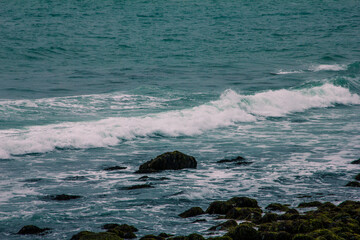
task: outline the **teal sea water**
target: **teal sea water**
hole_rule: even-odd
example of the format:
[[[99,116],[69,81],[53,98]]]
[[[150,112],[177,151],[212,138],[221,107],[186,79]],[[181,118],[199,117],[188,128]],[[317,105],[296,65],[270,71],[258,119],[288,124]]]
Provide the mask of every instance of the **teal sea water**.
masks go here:
[[[176,215],[193,206],[207,207],[210,202],[240,196],[256,198],[262,207],[274,201],[296,206],[299,202],[317,200],[337,203],[347,199],[360,200],[359,189],[343,186],[359,172],[359,167],[348,163],[360,157],[360,1],[232,1],[203,0],[199,1],[137,1],[118,0],[91,1],[5,0],[0,2],[0,239],[68,239],[80,230],[101,231],[101,225],[107,223],[128,223],[140,229],[139,235],[165,232],[175,234],[205,233],[217,220],[209,219],[207,223],[195,224],[190,219],[181,219]],[[199,168],[179,171],[168,171],[151,175],[147,181],[154,189],[122,190],[128,186],[146,183],[138,179],[144,175],[134,174],[139,165],[164,152],[178,150],[195,157]],[[48,235],[24,237],[15,234],[21,227],[29,224],[52,228]],[[84,198],[64,202],[47,200],[44,196],[62,193],[80,195]],[[240,156],[250,161],[251,165],[217,164],[218,160]],[[117,165],[128,167],[124,170],[110,172],[102,169]]]

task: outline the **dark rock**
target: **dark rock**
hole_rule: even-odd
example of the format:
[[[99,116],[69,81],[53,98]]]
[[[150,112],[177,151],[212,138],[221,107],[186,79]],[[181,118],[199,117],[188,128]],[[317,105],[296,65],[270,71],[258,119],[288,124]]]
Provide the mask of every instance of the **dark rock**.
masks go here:
[[[51,229],[47,228],[43,228],[43,229],[33,225],[27,225],[25,226],[19,230],[18,234],[24,235],[31,234],[40,234]]]
[[[189,240],[204,240],[206,239],[202,236],[198,234],[194,233],[187,236],[187,238]]]
[[[259,207],[256,200],[254,199],[249,198],[245,197],[234,197],[227,201],[216,201],[212,202],[206,211],[206,213],[211,214],[225,214],[230,210],[235,207],[239,207],[240,208],[244,207],[251,208],[259,208]]]
[[[292,235],[286,232],[279,231],[281,232],[262,232],[261,235],[261,239],[264,240],[292,240]]]
[[[261,238],[261,237],[258,231],[255,229],[254,228],[252,224],[244,223],[242,223],[235,228],[230,230],[226,235],[230,237],[234,240],[260,240]]]
[[[168,238],[174,236],[166,233],[161,233],[157,236],[164,238]]]
[[[315,207],[319,207],[323,204],[322,203],[318,201],[314,201],[312,202],[304,202],[299,204],[298,207],[299,208],[304,208]]]
[[[138,189],[151,188],[155,188],[149,184],[141,184],[139,185],[135,185],[127,187],[121,188],[124,190],[134,190]]]
[[[276,211],[281,211],[286,212],[289,208],[287,206],[277,203],[273,203],[269,204],[266,208],[267,210]]]
[[[357,209],[355,208],[360,208],[360,202],[356,201],[347,200],[343,202],[338,205],[338,207],[342,208],[343,209],[348,208]]]
[[[360,164],[360,158],[357,160],[355,160],[350,163],[352,164]]]
[[[108,232],[110,232],[114,233],[118,236],[122,238],[129,239],[137,238],[136,237],[136,235],[132,232],[134,231],[129,231],[129,229],[127,229],[120,225],[121,226],[117,226],[108,230]]]
[[[360,173],[355,176],[355,180],[360,181]]]
[[[141,165],[138,170],[137,173],[151,173],[164,170],[177,170],[187,168],[195,168],[197,167],[197,163],[194,157],[190,156],[189,156],[178,151],[173,151],[175,152],[168,152],[158,156],[156,158],[149,161]]]
[[[193,207],[188,210],[178,215],[181,216],[179,217],[185,218],[197,216],[206,213],[199,207]]]
[[[216,201],[212,202],[208,208],[207,207],[206,213],[211,214],[226,214],[229,210],[233,208],[233,206],[229,203],[226,201]]]
[[[209,231],[213,231],[226,230],[232,227],[236,227],[238,225],[236,221],[234,220],[229,220],[225,222],[217,225],[210,228]]]
[[[253,199],[246,197],[234,197],[227,201],[227,202],[231,204],[234,207],[238,207],[243,208],[241,207],[254,208],[259,208],[257,201],[254,199]]]
[[[69,200],[81,198],[81,196],[76,195],[72,195],[63,194],[59,195],[51,195],[45,198],[47,198],[51,200],[63,201],[67,201]]]
[[[143,176],[141,177],[137,180],[146,181],[150,178],[147,176]]]
[[[127,167],[118,166],[114,166],[112,167],[108,167],[103,169],[103,170],[108,171],[123,170],[127,168]]]
[[[265,223],[274,222],[278,220],[279,218],[279,216],[277,214],[273,213],[266,213],[265,215],[261,217],[261,219],[257,222],[260,223]]]
[[[207,220],[205,219],[198,219],[194,221],[191,223],[196,223],[207,222]]]
[[[217,161],[217,163],[228,163],[244,161],[246,159],[240,156],[239,156],[233,159],[225,159]]]
[[[118,236],[114,233],[108,232],[103,232],[97,233],[86,231],[82,231],[72,236],[71,240],[122,240],[122,238]]]
[[[131,225],[123,224],[121,225],[112,223],[110,224],[106,224],[102,226],[102,228],[108,230],[112,229],[117,228],[122,231],[125,232],[137,232],[138,230],[137,228]]]
[[[219,236],[217,237],[213,237],[206,239],[209,240],[231,240],[233,239],[228,236]]]
[[[156,236],[151,234],[150,235],[146,235],[140,238],[140,240],[164,240],[165,238],[160,236]]]
[[[348,187],[360,187],[360,182],[352,181],[348,183],[345,185]]]
[[[294,240],[314,240],[316,239],[308,235],[304,234],[298,234],[296,235],[291,239]]]
[[[229,210],[226,214],[225,218],[228,219],[246,220],[253,221],[257,221],[261,218],[262,212],[263,211],[259,208],[247,208],[245,207],[241,208],[237,208],[237,207]]]

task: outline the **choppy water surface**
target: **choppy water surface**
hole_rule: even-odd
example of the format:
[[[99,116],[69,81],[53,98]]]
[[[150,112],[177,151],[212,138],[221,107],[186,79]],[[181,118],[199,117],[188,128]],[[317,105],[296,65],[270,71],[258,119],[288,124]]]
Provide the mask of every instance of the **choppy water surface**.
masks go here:
[[[360,6],[357,1],[288,2],[278,1],[78,1],[74,2],[30,1],[1,1],[0,9],[0,239],[23,239],[15,234],[23,225],[32,224],[53,229],[49,234],[26,239],[70,239],[73,234],[82,230],[101,231],[101,224],[114,222],[132,224],[140,229],[139,235],[164,232],[175,234],[205,233],[217,221],[209,218],[207,223],[195,224],[190,219],[181,219],[176,215],[193,206],[207,207],[212,200],[224,200],[234,196],[256,197],[262,207],[274,201],[296,205],[300,202],[313,200],[339,202],[349,199],[360,200],[358,189],[344,187],[359,171],[359,167],[348,163],[360,157]],[[134,174],[140,164],[162,153],[177,150],[196,157],[199,168],[151,174],[147,182],[155,188],[134,190],[122,190],[127,186],[143,184],[139,174]],[[81,195],[81,199],[62,202],[47,200],[44,196],[63,193]],[[251,165],[217,164],[217,160],[244,156]],[[125,166],[125,170],[110,172],[102,169],[116,165]]]

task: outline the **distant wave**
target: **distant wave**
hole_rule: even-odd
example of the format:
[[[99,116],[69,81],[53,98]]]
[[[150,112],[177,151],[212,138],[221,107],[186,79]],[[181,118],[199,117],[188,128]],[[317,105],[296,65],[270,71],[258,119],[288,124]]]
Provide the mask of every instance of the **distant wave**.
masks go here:
[[[347,65],[343,64],[322,64],[318,65],[312,66],[308,69],[311,71],[317,72],[320,71],[342,71],[347,70]]]
[[[294,71],[296,70],[292,71],[280,70],[277,72],[272,74],[277,75],[283,75],[292,74],[303,73],[303,71]]]
[[[358,94],[353,94],[345,88],[327,83],[320,86],[297,90],[289,90],[285,89],[261,92],[251,95],[241,95],[232,90],[225,90],[218,100],[209,102],[192,108],[134,117],[113,117],[98,121],[80,122],[69,122],[40,126],[32,126],[25,129],[0,130],[0,158],[9,158],[13,155],[51,151],[57,148],[80,148],[103,147],[117,145],[123,140],[156,135],[160,135],[172,137],[197,135],[209,130],[234,125],[241,122],[257,121],[259,117],[268,116],[282,116],[294,112],[302,112],[311,108],[318,108],[329,107],[335,104],[360,104],[360,98]]]

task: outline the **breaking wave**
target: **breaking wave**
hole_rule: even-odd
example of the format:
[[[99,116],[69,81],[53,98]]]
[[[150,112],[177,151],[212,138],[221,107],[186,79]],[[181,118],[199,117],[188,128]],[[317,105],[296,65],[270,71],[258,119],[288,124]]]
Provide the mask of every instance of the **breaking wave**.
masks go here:
[[[125,140],[156,135],[172,137],[197,135],[209,130],[235,125],[244,122],[256,121],[260,118],[271,116],[280,117],[295,112],[302,112],[312,108],[324,108],[333,106],[337,104],[360,104],[360,99],[359,95],[351,93],[348,89],[328,83],[320,86],[297,90],[289,90],[285,89],[265,91],[251,95],[241,95],[232,90],[227,90],[223,92],[219,99],[189,109],[166,111],[159,113],[133,117],[112,117],[97,121],[77,122],[68,122],[39,126],[31,126],[24,129],[14,129],[0,130],[0,158],[9,158],[13,155],[47,152],[59,148],[85,148],[114,146]]]

